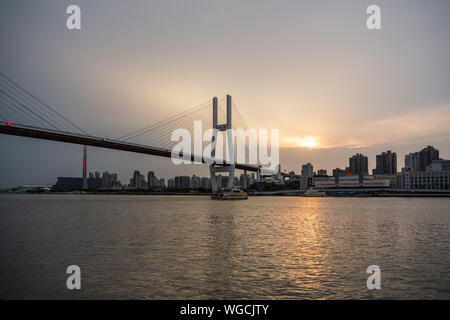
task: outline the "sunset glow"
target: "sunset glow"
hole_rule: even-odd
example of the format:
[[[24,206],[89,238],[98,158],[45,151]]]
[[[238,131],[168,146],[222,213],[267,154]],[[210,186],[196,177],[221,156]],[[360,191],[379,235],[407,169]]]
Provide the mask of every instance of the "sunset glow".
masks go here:
[[[300,147],[306,147],[311,149],[315,147],[317,147],[317,142],[316,142],[312,139],[304,139],[306,140],[301,140],[300,143]]]
[[[282,142],[282,147],[291,148],[306,148],[311,149],[326,148],[326,146],[322,143],[324,142],[319,142],[320,138],[313,136],[305,136],[301,138],[296,138],[288,137],[283,139]]]

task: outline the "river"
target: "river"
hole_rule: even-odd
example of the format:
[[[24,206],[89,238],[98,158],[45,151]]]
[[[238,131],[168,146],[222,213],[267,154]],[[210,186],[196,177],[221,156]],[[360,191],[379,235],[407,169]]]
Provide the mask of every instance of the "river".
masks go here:
[[[350,198],[254,197],[239,201],[219,201],[200,196],[90,195],[62,195],[2,194],[0,198],[0,299],[292,299],[450,299],[450,198]],[[81,290],[67,290],[68,265],[78,265],[81,270]],[[366,282],[369,275],[366,271],[369,265],[378,265],[381,271],[381,289],[368,290]]]

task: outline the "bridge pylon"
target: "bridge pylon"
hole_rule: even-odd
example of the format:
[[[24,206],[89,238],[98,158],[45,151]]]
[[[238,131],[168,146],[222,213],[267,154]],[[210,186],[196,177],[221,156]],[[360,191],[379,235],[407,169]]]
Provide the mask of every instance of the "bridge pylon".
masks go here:
[[[82,179],[82,190],[86,190],[88,189],[87,176],[87,147],[85,144],[83,147],[83,160]]]
[[[234,147],[232,130],[232,103],[231,96],[227,95],[226,99],[227,105],[227,120],[226,124],[218,124],[218,101],[217,97],[213,97],[213,132],[211,150],[211,158],[214,159],[216,151],[217,137],[219,131],[227,131],[227,137],[226,139],[229,163],[224,164],[220,166],[216,166],[216,163],[214,162],[209,165],[210,171],[210,177],[211,181],[212,191],[214,193],[218,192],[222,188],[218,184],[216,173],[219,172],[228,172],[227,188],[231,189],[233,186],[234,174],[235,170],[234,157]]]

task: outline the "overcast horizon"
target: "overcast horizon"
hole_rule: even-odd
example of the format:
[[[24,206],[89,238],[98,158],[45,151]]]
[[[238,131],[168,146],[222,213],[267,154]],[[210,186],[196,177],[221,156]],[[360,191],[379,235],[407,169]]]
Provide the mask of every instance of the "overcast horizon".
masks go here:
[[[431,145],[439,149],[441,158],[450,159],[450,76],[449,1],[331,1],[210,1],[200,0],[178,1],[13,1],[5,0],[0,5],[0,70],[8,76],[93,135],[114,138],[169,117],[218,96],[231,95],[250,128],[274,128],[280,130],[280,158],[282,170],[300,172],[301,165],[310,162],[318,169],[345,168],[352,154],[363,153],[369,157],[369,173],[375,165],[375,155],[388,150],[397,152],[399,172],[404,164],[404,155]],[[58,176],[81,176],[82,146],[0,135],[0,147],[3,151],[0,173],[0,187],[13,187],[18,185],[55,183]],[[146,174],[150,169],[165,179],[178,175],[208,175],[206,166],[173,166],[169,159],[88,147],[88,171],[117,172],[122,183],[127,183],[134,169]],[[82,30],[66,30],[66,7],[71,4],[79,4],[82,14]],[[372,3],[381,7],[382,30],[368,30],[366,9]]]

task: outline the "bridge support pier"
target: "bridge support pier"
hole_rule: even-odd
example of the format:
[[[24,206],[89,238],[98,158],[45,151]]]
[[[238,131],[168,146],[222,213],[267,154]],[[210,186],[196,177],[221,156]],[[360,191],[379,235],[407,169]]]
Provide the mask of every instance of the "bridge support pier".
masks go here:
[[[233,136],[231,131],[232,125],[232,103],[231,96],[227,94],[227,123],[218,125],[218,101],[217,97],[213,97],[213,132],[211,154],[211,158],[214,159],[216,150],[217,136],[219,131],[226,131],[227,135],[226,142],[227,140],[228,161],[229,163],[218,166],[214,161],[210,166],[210,175],[212,190],[213,193],[216,193],[223,187],[218,185],[216,173],[219,172],[228,172],[227,188],[230,189],[233,187],[235,167],[234,162],[234,151]]]
[[[83,161],[82,180],[82,190],[86,190],[88,189],[87,176],[87,147],[85,144],[83,147]]]

